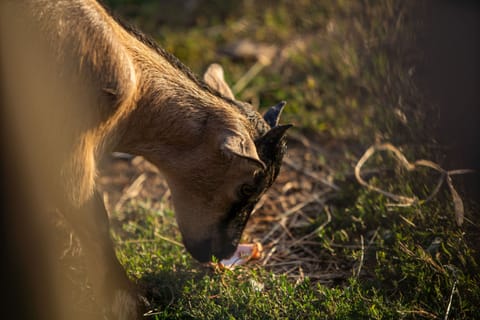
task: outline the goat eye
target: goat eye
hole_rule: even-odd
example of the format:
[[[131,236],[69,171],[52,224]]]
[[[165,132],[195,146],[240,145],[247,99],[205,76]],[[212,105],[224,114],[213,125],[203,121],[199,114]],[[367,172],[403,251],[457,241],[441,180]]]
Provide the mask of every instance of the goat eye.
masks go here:
[[[247,184],[243,184],[240,188],[239,192],[241,197],[246,198],[246,197],[250,197],[255,191],[255,187],[251,185]]]

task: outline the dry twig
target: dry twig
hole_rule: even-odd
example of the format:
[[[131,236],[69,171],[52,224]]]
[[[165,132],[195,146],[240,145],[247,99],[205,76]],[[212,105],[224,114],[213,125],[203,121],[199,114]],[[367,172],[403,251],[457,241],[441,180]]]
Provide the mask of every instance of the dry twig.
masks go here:
[[[146,180],[146,174],[142,172],[126,190],[118,201],[115,206],[115,211],[119,211],[125,202],[129,199],[136,197],[139,193],[145,180]]]
[[[448,171],[442,168],[437,164],[431,161],[423,159],[410,163],[402,153],[395,147],[387,142],[383,144],[379,144],[369,147],[357,163],[355,167],[355,176],[358,182],[365,187],[371,190],[379,193],[395,201],[402,206],[410,206],[414,204],[427,202],[434,198],[439,191],[444,181],[446,180],[452,196],[454,204],[457,225],[459,226],[463,224],[464,216],[464,210],[463,201],[454,187],[451,179],[451,175],[471,173],[475,172],[474,170],[466,169]],[[361,177],[361,169],[369,158],[378,151],[388,151],[392,153],[401,165],[409,171],[413,171],[419,167],[427,167],[439,172],[441,175],[434,189],[427,198],[421,200],[416,197],[409,197],[388,192],[370,184]]]

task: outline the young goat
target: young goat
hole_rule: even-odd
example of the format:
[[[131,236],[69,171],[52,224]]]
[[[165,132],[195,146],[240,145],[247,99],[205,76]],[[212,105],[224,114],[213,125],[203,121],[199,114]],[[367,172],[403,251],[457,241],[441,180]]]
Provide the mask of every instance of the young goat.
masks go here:
[[[117,151],[143,156],[158,167],[165,177],[171,190],[177,220],[186,249],[200,262],[229,257],[234,253],[250,213],[261,196],[272,184],[278,174],[285,150],[285,132],[290,126],[278,126],[278,118],[285,103],[274,106],[262,117],[249,105],[235,100],[223,77],[223,69],[218,65],[209,66],[203,81],[199,80],[175,58],[133,29],[119,24],[95,0],[80,0],[64,1],[36,0],[7,2],[1,6],[2,77],[11,83],[6,90],[7,112],[11,136],[22,146],[21,157],[32,185],[32,197],[50,206],[53,202],[71,224],[80,240],[88,262],[89,275],[99,302],[114,319],[128,319],[137,317],[138,303],[123,269],[115,256],[108,229],[108,218],[102,201],[95,191],[97,164],[103,155]]]

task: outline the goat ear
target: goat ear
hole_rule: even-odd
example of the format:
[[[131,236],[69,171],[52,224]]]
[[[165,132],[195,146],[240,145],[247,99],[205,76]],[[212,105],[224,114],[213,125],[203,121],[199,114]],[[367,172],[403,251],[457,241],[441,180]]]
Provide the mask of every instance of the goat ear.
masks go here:
[[[230,88],[224,79],[224,72],[222,66],[214,63],[209,66],[204,75],[204,81],[211,87],[216,90],[220,93],[227,98],[234,100],[234,96]]]
[[[266,167],[265,163],[260,159],[256,149],[256,146],[251,138],[246,138],[238,134],[228,134],[225,138],[222,144],[221,148],[223,152],[230,156],[234,155],[253,162],[262,169],[265,169]]]

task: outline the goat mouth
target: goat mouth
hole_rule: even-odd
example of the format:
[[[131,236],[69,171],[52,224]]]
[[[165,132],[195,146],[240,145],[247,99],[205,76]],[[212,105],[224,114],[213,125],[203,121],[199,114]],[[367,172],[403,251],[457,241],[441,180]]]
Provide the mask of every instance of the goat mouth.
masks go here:
[[[237,246],[235,245],[228,245],[228,246],[224,248],[219,252],[216,254],[214,254],[215,258],[219,261],[225,259],[227,259],[233,256],[236,250]]]
[[[195,241],[184,241],[185,247],[192,256],[194,258],[201,263],[207,263],[212,261],[212,257],[219,261],[231,257],[235,252],[237,246],[232,244],[228,245],[223,244],[220,248],[214,248],[214,246],[211,239],[205,239],[207,240]]]

